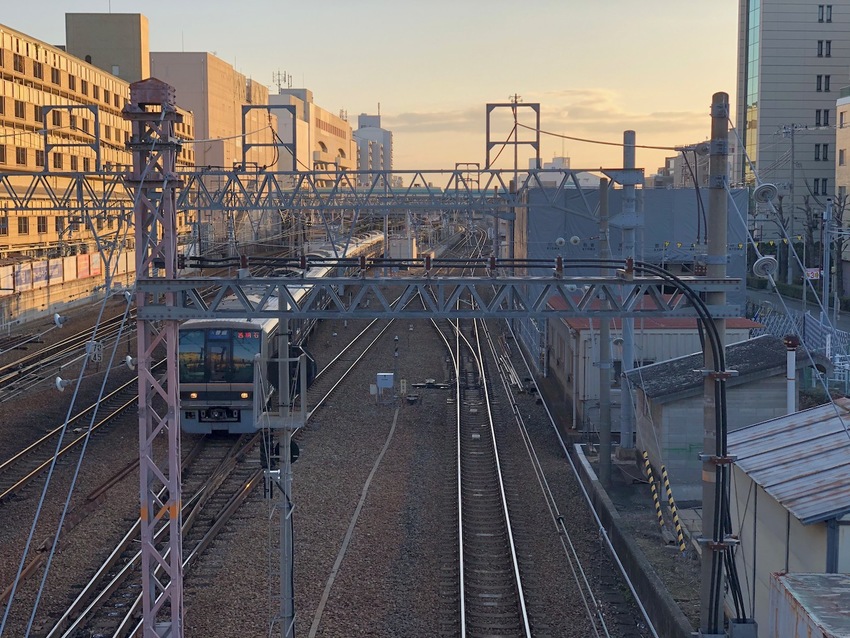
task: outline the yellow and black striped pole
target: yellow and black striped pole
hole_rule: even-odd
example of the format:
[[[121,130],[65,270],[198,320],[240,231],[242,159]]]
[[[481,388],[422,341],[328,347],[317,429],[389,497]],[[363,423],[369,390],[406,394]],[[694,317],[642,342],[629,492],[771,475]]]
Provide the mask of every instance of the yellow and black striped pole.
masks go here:
[[[656,512],[659,524],[662,531],[664,530],[664,522],[656,485],[653,475],[652,467],[649,459],[648,452],[644,450],[643,454],[645,470],[650,486],[653,502]]]
[[[666,468],[663,464],[661,467],[662,479],[667,496],[668,502],[671,512],[674,526],[680,551],[684,553],[686,550],[686,545],[682,528],[673,496]]]

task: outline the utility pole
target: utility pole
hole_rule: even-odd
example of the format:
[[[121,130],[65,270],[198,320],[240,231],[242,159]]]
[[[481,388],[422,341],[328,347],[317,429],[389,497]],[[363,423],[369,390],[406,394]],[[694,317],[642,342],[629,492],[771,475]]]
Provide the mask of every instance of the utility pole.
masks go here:
[[[704,435],[702,461],[702,539],[700,637],[723,638],[723,584],[716,579],[723,580],[723,551],[722,525],[718,530],[715,518],[719,504],[716,500],[716,487],[722,472],[727,472],[725,440],[718,447],[715,391],[718,383],[724,382],[722,376],[715,373],[714,350],[710,340],[706,338],[704,349]],[[727,240],[727,196],[728,118],[729,110],[728,93],[717,93],[713,95],[711,111],[711,138],[710,145],[708,231],[706,263],[706,277],[710,279],[722,279],[726,278]],[[706,292],[706,304],[716,306],[726,306],[726,292]],[[725,348],[725,319],[711,319],[721,340],[720,347]]]
[[[611,353],[609,319],[605,317],[601,317],[599,335],[600,343],[599,357],[600,407],[599,444],[599,478],[602,484],[606,489],[610,487],[611,481]],[[601,178],[599,186],[599,231],[600,237],[598,250],[600,260],[606,260],[610,258],[610,250],[608,236],[608,178]],[[609,274],[609,269],[602,267],[599,274],[604,277]],[[608,309],[609,303],[607,297],[602,300],[602,309]]]
[[[623,185],[622,222],[623,256],[627,259],[635,259],[636,253],[635,229],[637,225],[635,195],[635,184],[628,183]],[[620,451],[630,455],[634,448],[634,413],[629,383],[625,381],[621,384]],[[634,319],[623,317],[622,322],[622,336],[623,340],[621,368],[623,376],[634,367]],[[627,172],[636,167],[635,144],[635,131],[624,131],[623,167]],[[623,287],[624,298],[629,294],[630,287]]]
[[[790,195],[789,226],[787,230],[789,238],[789,247],[787,252],[786,265],[786,283],[790,285],[793,281],[793,264],[791,259],[795,224],[795,200],[794,196],[795,190],[795,135],[796,125],[792,123],[790,127],[786,127],[783,132],[790,138],[791,146],[791,156]],[[804,262],[804,270],[806,265]]]
[[[823,215],[823,273],[822,277],[823,281],[823,310],[821,314],[821,325],[828,325],[829,321],[831,267],[831,241],[832,209],[833,201],[831,197],[826,200],[826,206]]]

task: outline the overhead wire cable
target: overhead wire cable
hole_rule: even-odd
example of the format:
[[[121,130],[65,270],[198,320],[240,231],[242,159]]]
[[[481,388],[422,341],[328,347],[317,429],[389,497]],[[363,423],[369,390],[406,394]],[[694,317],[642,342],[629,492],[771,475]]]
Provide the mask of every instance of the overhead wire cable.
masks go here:
[[[576,137],[553,132],[530,126],[518,122],[517,126],[530,130],[554,137],[574,141],[603,145],[622,147],[627,146],[635,148],[658,150],[663,150],[680,151],[681,147],[666,146],[627,144],[620,142],[615,142]]]

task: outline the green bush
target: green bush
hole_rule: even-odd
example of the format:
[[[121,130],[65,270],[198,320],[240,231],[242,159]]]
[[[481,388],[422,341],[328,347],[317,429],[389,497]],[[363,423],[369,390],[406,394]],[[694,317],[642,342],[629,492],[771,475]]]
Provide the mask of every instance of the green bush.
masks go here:
[[[768,280],[760,278],[753,276],[747,276],[746,283],[747,287],[757,289],[767,289]]]

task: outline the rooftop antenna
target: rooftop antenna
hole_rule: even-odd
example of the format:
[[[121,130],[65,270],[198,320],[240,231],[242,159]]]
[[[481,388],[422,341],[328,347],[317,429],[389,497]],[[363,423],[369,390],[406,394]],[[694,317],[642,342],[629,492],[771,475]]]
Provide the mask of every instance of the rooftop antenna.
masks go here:
[[[276,85],[279,92],[282,90],[284,83],[287,88],[292,88],[292,75],[286,72],[278,70],[277,72],[273,72],[273,81]]]

